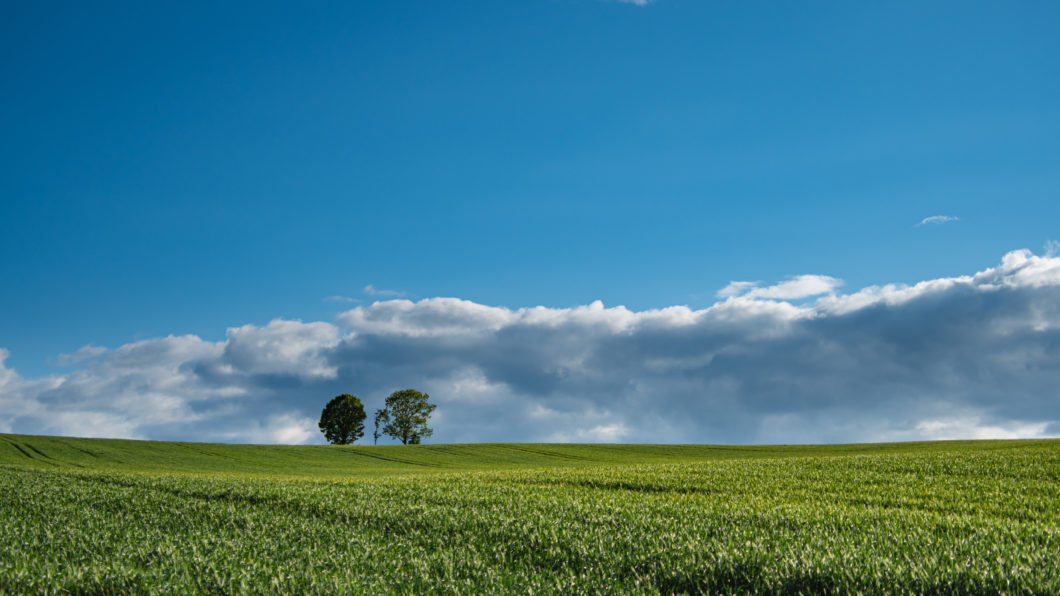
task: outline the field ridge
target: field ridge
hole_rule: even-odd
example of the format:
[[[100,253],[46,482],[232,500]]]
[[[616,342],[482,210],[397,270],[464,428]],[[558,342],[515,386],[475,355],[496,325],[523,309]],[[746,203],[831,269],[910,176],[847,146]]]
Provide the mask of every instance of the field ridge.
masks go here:
[[[1060,439],[973,441],[949,441],[815,445],[604,444],[550,443],[491,443],[400,445],[360,445],[342,446],[320,445],[266,445],[86,438],[37,435],[0,434],[0,465],[150,472],[288,475],[295,476],[331,476],[473,470],[695,462],[734,459],[813,457],[962,451],[966,449],[991,450],[1017,449],[1051,445],[1060,448]]]

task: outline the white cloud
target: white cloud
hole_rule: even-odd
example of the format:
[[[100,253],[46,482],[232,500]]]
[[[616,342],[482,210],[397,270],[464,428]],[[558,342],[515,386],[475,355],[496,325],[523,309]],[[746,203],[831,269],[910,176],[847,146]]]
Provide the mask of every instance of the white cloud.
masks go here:
[[[362,300],[355,298],[346,296],[338,295],[331,295],[333,296],[328,296],[323,299],[326,302],[353,303],[358,303]]]
[[[631,4],[638,6],[646,6],[654,2],[656,0],[613,0],[619,3]]]
[[[797,300],[809,297],[832,293],[843,284],[842,280],[824,275],[800,275],[771,286],[759,287],[758,282],[736,281],[731,282],[716,294],[721,298],[740,297],[751,299]]]
[[[616,330],[626,329],[637,317],[623,306],[605,308],[600,300],[584,306],[561,309],[537,307],[514,310],[502,307],[487,306],[455,298],[430,298],[414,302],[402,299],[377,302],[367,307],[359,307],[339,315],[338,320],[350,329],[361,333],[415,337],[447,337],[454,338],[492,333],[507,327],[522,325],[555,328],[571,325],[586,326],[602,326]],[[650,314],[662,311],[645,311]]]
[[[731,282],[715,294],[720,298],[726,298],[738,296],[747,292],[757,287],[760,282],[742,281],[731,281]]]
[[[97,357],[107,352],[107,348],[89,344],[82,347],[70,354],[61,354],[56,358],[56,362],[61,366],[68,366],[93,358]]]
[[[209,438],[213,440],[246,442],[260,444],[302,444],[319,434],[316,423],[313,419],[293,413],[285,413],[264,418],[250,420],[244,427],[220,432]]]
[[[54,412],[47,428],[51,431],[68,436],[95,438],[108,438],[141,439],[147,438],[139,432],[143,420],[111,411],[94,411],[73,410]]]
[[[1048,257],[1052,257],[1057,256],[1060,252],[1060,242],[1053,240],[1047,240],[1044,246],[1044,255]]]
[[[926,217],[915,226],[918,227],[930,224],[943,224],[954,221],[958,221],[960,219],[954,216],[940,215],[936,215],[932,216]]]
[[[223,360],[244,372],[252,374],[275,374],[313,377],[334,378],[337,370],[328,362],[327,351],[339,343],[339,329],[333,325],[325,322],[302,323],[301,321],[276,319],[264,327],[249,325],[228,329]]]
[[[430,298],[417,303],[402,299],[377,302],[367,307],[359,307],[340,315],[339,320],[347,326],[365,333],[407,335],[413,337],[429,337],[470,334],[497,330],[509,321],[512,312],[507,309],[482,305],[469,301],[452,298]]]
[[[386,297],[397,297],[404,296],[406,292],[398,291],[399,290],[381,289],[376,288],[371,284],[367,284],[362,291],[366,294],[371,296]]]
[[[0,429],[31,433],[289,443],[322,441],[313,423],[328,398],[347,391],[359,395],[371,411],[393,390],[414,387],[430,393],[438,404],[435,441],[805,442],[1047,436],[1060,434],[1060,277],[1060,257],[1013,250],[994,267],[965,276],[927,280],[911,285],[888,284],[838,295],[839,279],[818,275],[797,276],[774,285],[730,284],[719,302],[700,310],[679,306],[640,311],[595,302],[571,308],[503,308],[452,298],[383,301],[342,312],[336,323],[281,320],[229,329],[225,340],[211,343],[194,336],[173,336],[131,343],[106,352],[89,346],[75,371],[42,378],[25,378],[3,364],[8,352],[0,349]]]
[[[1000,266],[987,269],[970,276],[961,276],[923,281],[911,286],[900,284],[890,284],[883,286],[871,286],[849,295],[821,297],[815,305],[819,313],[843,314],[876,305],[896,306],[918,299],[959,291],[973,291],[988,292],[1004,288],[1048,287],[1060,285],[1060,258],[1034,255],[1029,250],[1015,250],[1004,255]]]
[[[600,425],[587,429],[576,431],[574,436],[576,441],[593,442],[605,442],[612,443],[619,442],[630,433],[628,429],[624,424],[610,424],[608,425]]]
[[[457,403],[480,404],[496,403],[511,397],[508,392],[506,386],[501,383],[491,382],[481,371],[471,365],[454,371],[450,378],[437,383],[434,390],[439,397],[435,398],[442,403]]]
[[[984,424],[980,418],[974,415],[966,417],[952,417],[920,421],[916,424],[915,429],[920,437],[935,440],[972,439],[1006,439],[1033,438],[1045,436],[1048,424],[1043,422],[1030,423],[1015,421],[1011,421],[1000,424]]]

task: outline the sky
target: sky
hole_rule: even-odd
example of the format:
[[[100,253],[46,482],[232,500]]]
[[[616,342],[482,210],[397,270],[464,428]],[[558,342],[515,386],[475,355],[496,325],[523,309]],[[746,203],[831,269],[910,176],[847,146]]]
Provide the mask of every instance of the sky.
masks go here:
[[[1057,3],[710,3],[694,1],[521,0],[509,2],[7,3],[0,8],[0,402],[0,432],[243,442],[321,443],[315,420],[331,395],[353,392],[372,410],[396,389],[421,388],[437,401],[432,441],[832,442],[1060,436],[1060,42]]]

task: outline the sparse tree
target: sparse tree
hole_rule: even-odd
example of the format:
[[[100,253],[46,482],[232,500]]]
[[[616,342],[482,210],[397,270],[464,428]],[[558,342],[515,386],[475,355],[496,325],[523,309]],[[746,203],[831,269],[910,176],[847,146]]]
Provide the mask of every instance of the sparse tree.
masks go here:
[[[377,444],[378,440],[383,434],[382,429],[389,421],[389,416],[387,410],[385,409],[377,409],[374,414],[374,421],[373,444]]]
[[[436,406],[428,401],[430,395],[411,389],[393,392],[385,401],[383,433],[401,441],[404,445],[413,444],[419,444],[423,438],[431,437],[433,430],[426,425]]]
[[[325,437],[331,444],[345,445],[352,444],[363,435],[366,416],[362,402],[355,396],[348,394],[342,394],[329,401],[323,410],[318,426]]]

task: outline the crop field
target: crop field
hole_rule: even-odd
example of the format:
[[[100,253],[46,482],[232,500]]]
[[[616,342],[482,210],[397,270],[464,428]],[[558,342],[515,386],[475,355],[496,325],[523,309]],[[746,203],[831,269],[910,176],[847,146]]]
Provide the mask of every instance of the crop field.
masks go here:
[[[427,445],[400,447],[280,447],[148,442],[0,435],[0,593],[897,593],[1060,594],[1060,441],[992,441],[823,446]]]

